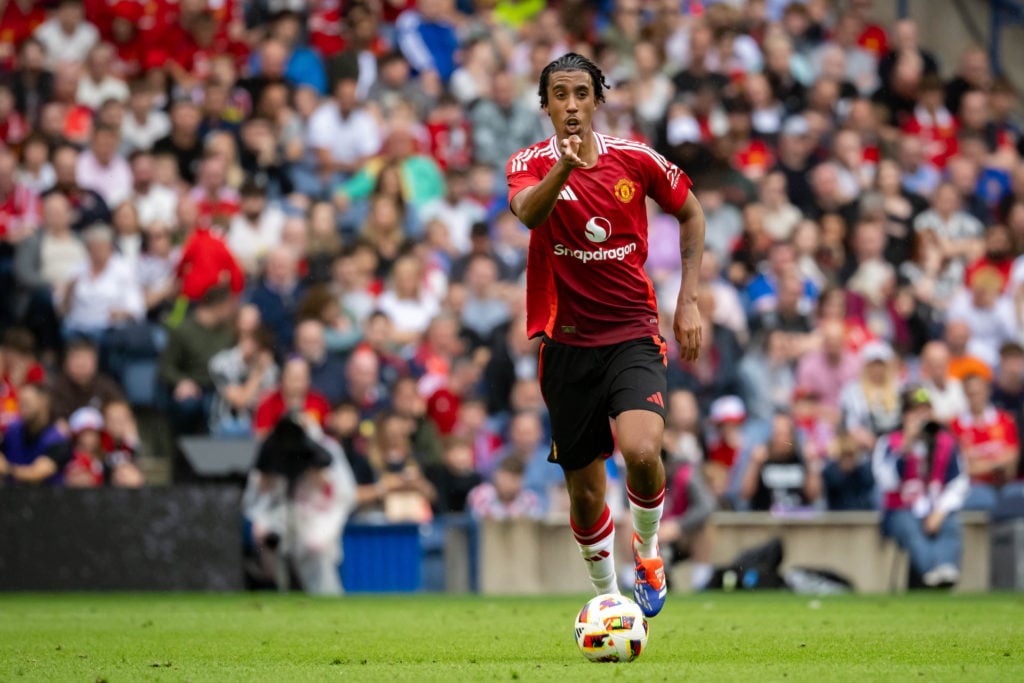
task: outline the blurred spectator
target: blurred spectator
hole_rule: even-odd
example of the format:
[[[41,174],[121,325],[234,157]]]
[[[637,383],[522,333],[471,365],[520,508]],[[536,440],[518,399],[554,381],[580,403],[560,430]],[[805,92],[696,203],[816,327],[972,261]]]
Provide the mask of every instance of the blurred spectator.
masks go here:
[[[395,326],[392,339],[396,344],[403,345],[414,343],[427,328],[431,320],[439,310],[438,302],[424,290],[422,264],[413,256],[404,256],[396,260],[392,268],[390,286],[378,297],[377,307],[390,318]]]
[[[148,319],[156,320],[169,310],[178,294],[179,284],[175,276],[181,250],[173,244],[173,237],[170,227],[162,223],[152,223],[143,236],[142,252],[139,257],[138,270],[138,278],[144,293]]]
[[[967,402],[961,382],[949,374],[950,357],[949,350],[942,341],[932,341],[925,345],[920,354],[920,384],[928,393],[934,420],[946,425],[967,411]]]
[[[861,359],[846,347],[846,331],[844,325],[836,321],[827,321],[820,326],[822,345],[821,350],[812,352],[800,358],[797,368],[796,383],[815,392],[826,409],[835,410],[839,408],[841,390],[858,375],[861,365]]]
[[[417,379],[406,376],[396,379],[391,390],[391,406],[395,413],[411,421],[412,427],[411,437],[414,451],[426,467],[441,462],[443,449],[440,435],[435,424],[427,415],[426,401],[419,395]]]
[[[523,411],[512,415],[509,421],[507,431],[508,438],[504,447],[495,457],[499,463],[508,457],[516,457],[525,464],[523,486],[537,493],[546,511],[557,491],[564,487],[564,480],[556,467],[552,467],[548,459],[551,450],[550,443],[546,438],[541,417],[535,412]],[[483,475],[493,480],[493,471],[480,471]]]
[[[1024,350],[1019,343],[1011,342],[1003,345],[1000,351],[1000,362],[995,374],[992,386],[992,403],[995,407],[1008,413],[1013,417],[1019,434],[1024,423]],[[1019,467],[1018,472],[1024,474]]]
[[[93,130],[89,148],[78,157],[76,168],[76,181],[81,188],[97,191],[109,208],[115,208],[130,196],[132,185],[132,175],[128,162],[118,154],[119,141],[119,130],[104,126],[96,126]]]
[[[76,233],[80,233],[87,227],[96,223],[109,222],[111,215],[107,203],[101,195],[93,190],[80,186],[77,181],[77,169],[79,154],[75,147],[68,144],[61,144],[52,152],[52,162],[56,179],[53,187],[45,191],[42,196],[44,199],[51,194],[62,194],[69,202],[74,212],[72,226]]]
[[[240,211],[231,218],[225,241],[229,249],[247,274],[252,275],[258,272],[262,261],[270,250],[280,242],[281,234],[285,221],[285,214],[276,206],[267,204],[266,187],[254,180],[249,180],[240,189]]]
[[[32,133],[21,142],[21,166],[16,172],[16,185],[24,186],[37,196],[53,185],[56,179],[53,167],[49,160],[50,156],[49,142],[39,133]],[[0,90],[0,97],[2,97],[2,90]]]
[[[328,352],[325,339],[323,323],[308,319],[299,323],[296,328],[294,341],[296,353],[308,362],[311,376],[311,387],[326,398],[331,405],[337,405],[343,396],[344,386],[339,380],[345,373],[345,366],[342,361]]]
[[[136,456],[140,453],[142,446],[138,426],[129,404],[123,400],[114,400],[107,403],[102,411],[104,426],[104,433],[103,444],[106,451],[108,464],[114,467],[126,462],[134,465]],[[142,483],[141,475],[136,481]]]
[[[34,38],[43,45],[47,58],[48,64],[51,68],[62,63],[80,64],[84,62],[89,52],[99,39],[99,34],[95,26],[85,19],[82,0],[60,0],[55,13],[35,30]]]
[[[298,265],[296,256],[292,250],[282,245],[271,250],[267,256],[264,276],[249,296],[249,301],[260,310],[262,320],[274,334],[279,349],[291,349],[295,322],[295,316],[302,297],[303,288],[298,276]]]
[[[445,177],[446,195],[442,198],[437,198],[425,203],[419,211],[419,216],[424,225],[432,220],[440,220],[444,223],[453,247],[460,254],[467,254],[470,249],[470,237],[473,224],[484,220],[486,216],[484,208],[469,198],[468,172],[463,169],[454,169],[448,171]]]
[[[971,338],[971,329],[966,322],[959,320],[949,320],[945,327],[943,339],[950,353],[949,375],[962,382],[969,374],[977,374],[988,377],[992,374],[991,367],[968,351]]]
[[[52,397],[52,414],[55,419],[65,421],[77,410],[84,407],[90,407],[101,411],[111,402],[123,400],[123,395],[119,386],[113,379],[99,371],[99,354],[96,344],[88,338],[81,337],[70,339],[65,348],[62,371],[56,375],[50,396]]]
[[[1016,424],[1012,415],[993,406],[991,400],[991,384],[988,378],[977,375],[969,375],[964,380],[964,389],[967,399],[967,409],[952,422],[951,429],[958,439],[971,485],[963,504],[965,509],[992,510],[996,505],[1002,488],[1016,481],[1020,456],[1020,443]]]
[[[171,120],[165,112],[155,107],[154,95],[149,82],[142,80],[136,80],[131,83],[127,99],[127,108],[121,128],[122,153],[130,155],[135,152],[150,150],[158,140],[162,139],[171,132]]]
[[[892,538],[909,554],[911,567],[926,587],[954,586],[959,581],[962,546],[962,534],[958,515],[968,490],[968,479],[953,435],[933,420],[926,390],[912,387],[903,393],[901,400],[902,426],[880,438],[873,454],[873,472],[882,496],[882,534]]]
[[[333,87],[334,98],[321,105],[309,121],[308,144],[316,155],[317,165],[315,175],[298,175],[293,178],[297,190],[314,198],[324,198],[328,189],[359,171],[368,159],[378,153],[382,144],[382,136],[378,125],[369,113],[361,106],[356,94],[357,80],[350,78],[341,78]]]
[[[870,450],[864,449],[849,435],[844,435],[837,438],[823,460],[822,481],[825,497],[829,510],[873,510],[878,507],[876,498]]]
[[[667,466],[678,465],[685,462],[698,463],[704,460],[703,432],[701,428],[699,413],[695,398],[692,394],[683,390],[670,391],[666,403],[667,410],[663,438],[663,447]]]
[[[199,162],[202,156],[203,143],[198,133],[200,122],[200,111],[192,101],[185,99],[176,99],[170,107],[170,129],[167,135],[153,143],[152,152],[156,155],[169,154],[175,159],[179,177],[187,183],[195,183]]]
[[[103,417],[99,410],[91,407],[77,409],[70,417],[69,424],[73,442],[72,457],[63,470],[63,478],[66,486],[76,488],[89,488],[100,487],[106,484],[121,487],[140,487],[143,483],[142,474],[130,460],[125,458],[112,459],[103,446],[103,434],[104,424]]]
[[[738,474],[742,475],[743,458],[748,447],[744,438],[744,425],[748,418],[742,401],[737,396],[725,396],[718,399],[711,405],[708,418],[707,441],[707,463],[704,469],[705,477],[709,486],[717,499],[723,502],[730,491],[732,482]]]
[[[692,561],[691,586],[694,590],[701,590],[708,584],[713,572],[712,559],[713,527],[709,518],[716,508],[715,498],[704,481],[700,470],[694,463],[684,462],[675,470],[667,493],[668,503],[659,529],[658,540],[664,552],[672,557],[668,562],[668,567],[675,561],[687,557]]]
[[[775,413],[789,407],[797,381],[793,368],[791,348],[788,342],[788,335],[780,329],[769,329],[756,336],[741,361],[738,370],[743,388],[743,399],[751,418],[762,420],[770,420]],[[801,367],[812,356],[805,356],[801,361]]]
[[[17,160],[9,150],[0,148],[0,258],[9,259],[14,245],[29,235],[37,226],[39,219],[38,197],[26,186],[17,182],[16,175]]]
[[[991,270],[975,273],[969,292],[963,291],[957,295],[949,305],[948,316],[950,321],[962,321],[969,327],[970,337],[967,347],[969,353],[984,362],[990,369],[997,366],[999,350],[1003,343],[1019,340],[1020,335],[1013,304],[1007,296],[1001,294],[1001,282],[998,273]]]
[[[397,183],[395,198],[400,200],[404,209],[410,211],[418,234],[421,221],[420,209],[445,195],[444,178],[440,168],[434,159],[418,150],[414,132],[406,123],[399,123],[395,119],[381,150],[381,154],[365,161],[353,176],[334,190],[336,202],[345,207],[351,202],[372,201],[375,194],[383,193],[386,183],[390,181],[385,175],[392,172]]]
[[[514,83],[511,76],[504,72],[499,72],[494,78],[491,97],[478,101],[470,113],[473,135],[474,160],[503,171],[509,158],[519,150],[528,147],[546,136],[537,111],[528,109],[519,101],[515,99]]]
[[[894,365],[896,359],[891,347],[883,342],[874,341],[864,346],[860,355],[862,366],[860,376],[844,385],[840,393],[839,406],[841,413],[841,431],[850,434],[861,448],[869,449],[873,447],[878,436],[897,428],[900,419],[899,384]]]
[[[64,332],[66,336],[85,335],[98,339],[107,331],[118,326],[142,320],[146,312],[144,294],[133,269],[124,257],[114,252],[113,232],[107,225],[94,225],[83,231],[82,236],[88,258],[81,266],[62,301],[64,316]]]
[[[525,466],[522,461],[514,457],[508,457],[500,462],[493,478],[493,482],[484,482],[470,491],[466,505],[475,518],[499,520],[540,518],[544,511],[541,499],[534,491],[524,488],[524,476]]]
[[[318,53],[300,42],[304,38],[302,22],[303,16],[297,12],[282,10],[273,17],[270,27],[270,34],[273,39],[280,42],[284,46],[288,53],[283,75],[286,80],[296,86],[310,86],[321,96],[327,92],[327,79],[322,60]],[[254,72],[260,73],[259,53],[255,51],[250,62]]]
[[[142,151],[134,151],[129,158],[130,169],[132,178],[131,199],[138,213],[139,224],[148,229],[157,221],[169,227],[176,222],[178,199],[176,190],[156,181],[155,159],[150,153]]]
[[[722,396],[739,394],[742,390],[739,368],[742,352],[734,332],[714,322],[714,296],[707,288],[702,288],[698,295],[698,306],[700,310],[706,349],[695,362],[680,362],[678,354],[669,353],[669,388],[688,388],[697,398],[703,414],[707,414],[711,402]]]
[[[40,229],[32,233],[18,244],[14,262],[14,274],[19,290],[18,307],[26,322],[36,329],[42,348],[57,349],[60,326],[53,303],[67,300],[69,290],[87,259],[87,252],[80,239],[71,230],[72,210],[64,195],[52,194],[42,201],[42,224]]]
[[[76,99],[79,103],[95,111],[108,101],[112,100],[124,103],[129,99],[129,89],[123,80],[114,75],[113,71],[115,56],[114,48],[108,43],[99,43],[90,50],[85,62],[85,70],[79,81]]]
[[[389,120],[402,103],[410,104],[419,118],[424,118],[431,104],[431,99],[424,90],[420,80],[410,77],[410,65],[404,56],[398,51],[387,53],[380,57],[377,78],[370,87],[365,99],[376,111],[377,117]]]
[[[51,412],[50,394],[42,384],[28,384],[21,389],[18,398],[21,417],[8,425],[3,436],[3,451],[0,455],[0,475],[10,485],[57,485],[62,483],[61,472],[72,457],[70,445],[62,432],[58,428]]]
[[[244,281],[244,276],[238,263],[228,248],[219,232],[207,226],[193,222],[186,224],[190,229],[182,247],[180,257],[175,268],[175,272],[181,284],[181,294],[189,301],[194,303],[202,299],[213,288],[229,287],[233,295],[242,292]],[[179,206],[179,212],[185,209],[191,210],[195,208],[194,204],[187,200]]]
[[[259,328],[253,333],[240,333],[235,346],[217,352],[209,360],[209,373],[216,391],[210,408],[209,431],[215,436],[249,436],[252,432],[253,414],[263,395],[272,391],[277,386],[279,373],[273,352],[274,339],[265,328]]]
[[[378,478],[378,485],[382,493],[383,512],[388,521],[422,523],[432,519],[432,505],[437,495],[435,488],[425,476],[415,457],[411,436],[412,425],[408,419],[386,410],[376,418],[375,438],[371,448],[370,459]]]
[[[493,259],[484,255],[478,255],[470,260],[464,280],[466,287],[466,300],[462,310],[462,326],[464,331],[468,331],[472,338],[471,348],[481,345],[492,347],[495,335],[509,323],[510,311],[498,281],[498,267]]]
[[[246,567],[250,575],[271,580],[279,590],[289,590],[293,575],[297,577],[300,588],[308,593],[329,595],[341,593],[338,566],[342,556],[340,539],[348,516],[356,501],[357,491],[352,471],[336,442],[325,436],[317,424],[307,422],[300,416],[291,415],[279,420],[259,449],[254,468],[249,476],[242,503],[246,520],[251,526],[252,539],[256,547],[253,566]]]
[[[215,386],[210,367],[211,359],[220,351],[230,348],[233,342],[234,332],[229,322],[235,307],[230,291],[225,288],[214,288],[207,291],[180,325],[170,330],[167,345],[160,358],[159,376],[161,381],[170,392],[169,416],[177,434],[194,434],[207,432],[211,404],[214,397]]]
[[[264,396],[260,401],[253,416],[253,430],[257,438],[264,438],[285,415],[292,413],[303,416],[304,421],[324,425],[330,412],[330,406],[325,398],[311,389],[309,364],[301,357],[291,357],[284,364],[281,370],[280,384],[277,390]]]
[[[432,74],[443,82],[447,83],[455,69],[459,43],[455,22],[455,4],[453,0],[419,0],[414,9],[407,9],[400,14],[395,22],[396,42],[417,73],[421,75]]]
[[[465,439],[452,438],[445,447],[442,462],[426,468],[426,476],[437,492],[434,511],[439,514],[458,513],[466,512],[468,494],[483,481],[482,476],[473,469],[473,445]]]
[[[741,494],[753,510],[765,511],[774,510],[784,511],[807,507],[815,503],[821,494],[821,462],[805,457],[796,436],[792,419],[786,414],[776,414],[773,419],[771,435],[767,444],[754,447],[744,475]]]

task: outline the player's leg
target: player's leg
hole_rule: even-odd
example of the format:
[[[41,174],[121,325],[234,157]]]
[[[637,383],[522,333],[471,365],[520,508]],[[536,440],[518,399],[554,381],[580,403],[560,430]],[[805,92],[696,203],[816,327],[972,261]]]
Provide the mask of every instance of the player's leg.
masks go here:
[[[617,443],[626,465],[626,485],[634,531],[633,542],[635,570],[634,597],[648,618],[660,612],[667,594],[663,562],[660,556],[657,537],[664,504],[666,478],[661,456],[665,409],[663,397],[667,394],[664,341],[654,337],[623,343],[610,359],[608,372],[612,378],[610,399]]]
[[[629,410],[619,414],[616,420],[616,437],[626,465],[626,484],[636,541],[636,549],[641,558],[648,559],[656,557],[658,552],[657,536],[665,495],[665,472],[661,457],[662,436],[664,428],[664,420],[660,414],[644,410]]]
[[[606,489],[606,475],[604,458],[599,457],[583,468],[564,471],[570,502],[570,522],[574,536],[587,567],[588,574],[597,594],[618,593],[614,557],[615,526],[605,497]]]
[[[614,561],[614,523],[605,501],[606,479],[604,455],[612,451],[613,441],[603,392],[597,389],[601,380],[602,368],[599,356],[591,349],[581,349],[547,341],[541,346],[538,372],[542,392],[549,412],[552,435],[552,452],[548,459],[562,467],[570,500],[570,520],[573,532],[597,594],[617,592]]]

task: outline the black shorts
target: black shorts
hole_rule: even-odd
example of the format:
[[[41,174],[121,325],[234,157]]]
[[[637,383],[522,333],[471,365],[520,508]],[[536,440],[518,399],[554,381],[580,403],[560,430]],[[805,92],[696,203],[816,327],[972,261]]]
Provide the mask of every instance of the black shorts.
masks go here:
[[[564,345],[545,338],[540,346],[538,369],[541,390],[549,412],[552,431],[552,448],[548,459],[566,470],[582,469],[599,457],[607,457],[613,451],[614,441],[609,420],[628,410],[647,410],[665,417],[664,398],[667,394],[667,350],[663,337],[652,336],[601,347],[583,347]]]

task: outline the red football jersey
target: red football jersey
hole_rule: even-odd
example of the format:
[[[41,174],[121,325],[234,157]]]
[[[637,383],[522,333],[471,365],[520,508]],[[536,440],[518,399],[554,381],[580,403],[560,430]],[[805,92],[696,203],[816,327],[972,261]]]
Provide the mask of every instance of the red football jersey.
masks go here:
[[[997,456],[1007,447],[1015,448],[1020,445],[1015,421],[1010,414],[990,406],[978,420],[968,413],[955,419],[950,427],[959,440],[963,449],[971,449],[977,459],[986,460]],[[993,483],[993,476],[981,476],[972,478],[977,483]]]
[[[658,310],[653,286],[644,269],[648,251],[648,228],[645,196],[651,196],[667,213],[676,214],[685,202],[692,183],[686,174],[651,148],[640,143],[595,133],[599,160],[593,167],[573,169],[549,218],[531,231],[527,268],[527,327],[530,338],[544,334],[561,343],[579,346],[602,346],[658,334]],[[517,193],[540,182],[561,156],[555,135],[515,154],[506,165],[510,201]]]

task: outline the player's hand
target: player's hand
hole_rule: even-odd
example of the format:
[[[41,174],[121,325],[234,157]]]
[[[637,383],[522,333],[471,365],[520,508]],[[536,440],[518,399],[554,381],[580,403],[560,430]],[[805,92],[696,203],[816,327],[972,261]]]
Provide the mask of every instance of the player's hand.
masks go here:
[[[589,165],[581,159],[579,154],[582,141],[580,137],[576,135],[572,135],[562,140],[561,145],[562,161],[567,164],[570,168],[585,168]]]
[[[680,353],[682,360],[690,362],[697,360],[700,354],[702,343],[702,325],[701,316],[696,303],[686,303],[677,306],[673,324],[675,337],[680,346]]]

